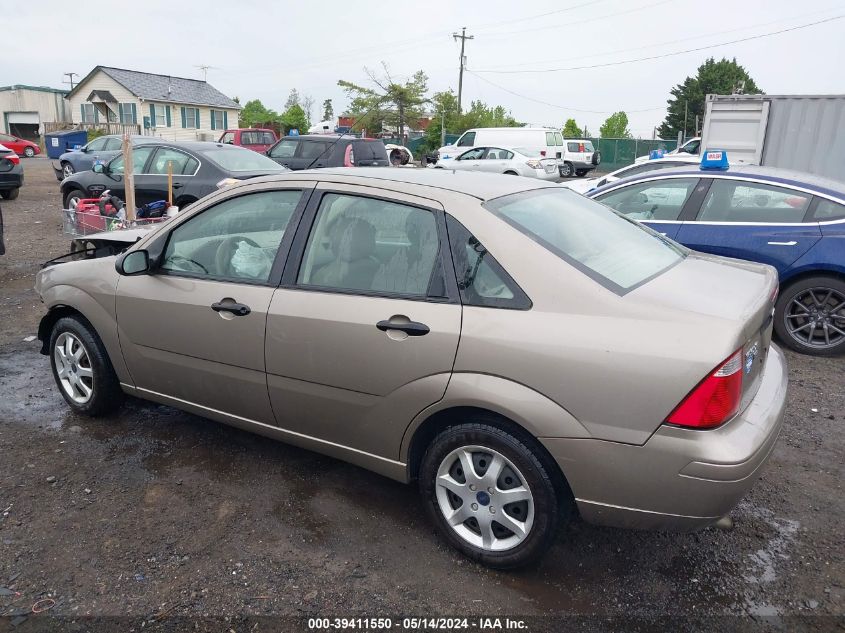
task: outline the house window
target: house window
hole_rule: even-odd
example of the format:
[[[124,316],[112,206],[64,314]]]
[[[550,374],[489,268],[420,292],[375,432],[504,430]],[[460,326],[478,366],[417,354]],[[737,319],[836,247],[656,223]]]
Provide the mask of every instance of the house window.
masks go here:
[[[211,110],[211,130],[225,130],[227,121],[226,120],[227,117],[223,111],[219,111]]]
[[[185,123],[184,127],[191,129],[197,129],[197,108],[186,107],[182,110],[184,110],[184,121]]]
[[[118,104],[120,123],[125,125],[130,124],[137,124],[136,104],[132,103],[121,103]]]
[[[157,128],[169,126],[167,114],[167,110],[169,106],[151,104],[151,112],[153,115],[151,122],[152,127]]]
[[[107,106],[108,113],[107,117],[109,123],[117,123],[118,121],[118,116],[115,112],[111,107]]]
[[[95,123],[95,112],[93,103],[83,103],[82,106],[82,123]]]

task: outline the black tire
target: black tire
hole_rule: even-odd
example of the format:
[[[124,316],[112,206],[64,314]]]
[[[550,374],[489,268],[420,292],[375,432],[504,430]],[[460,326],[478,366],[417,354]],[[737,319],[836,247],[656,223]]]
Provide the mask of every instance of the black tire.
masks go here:
[[[32,158],[35,154],[35,152],[33,148],[28,146],[24,150],[24,156],[28,158]]]
[[[19,194],[19,188],[15,188],[13,189],[8,189],[0,191],[0,197],[6,200],[14,200],[18,198]]]
[[[820,275],[802,279],[781,288],[775,308],[774,329],[779,340],[786,346],[798,352],[815,356],[832,356],[845,353],[845,336],[830,328],[830,324],[845,333],[845,280],[838,277]],[[814,334],[813,341],[805,340],[811,331],[808,327],[812,321],[823,323],[826,319],[828,326],[828,332],[836,337],[827,345],[823,338],[824,327],[814,328],[813,332],[819,332],[819,341]],[[803,311],[794,301],[799,302],[806,306],[808,317],[802,317]],[[815,305],[816,301],[809,299],[813,293],[821,305]],[[795,335],[789,330],[799,328]]]
[[[601,162],[601,152],[597,150],[593,153],[592,162],[593,166],[598,166]]]
[[[77,201],[80,199],[85,198],[85,192],[77,188],[73,188],[65,195],[64,200],[64,208],[67,209],[76,208],[71,206],[73,200],[76,199]]]
[[[580,169],[582,170],[576,170],[576,176],[579,177],[584,177],[590,171],[588,170]]]
[[[106,414],[118,408],[122,402],[124,396],[110,360],[100,339],[90,324],[82,318],[73,316],[59,318],[53,327],[50,337],[49,354],[52,372],[58,389],[72,410],[83,415],[94,417]],[[56,347],[60,337],[65,333],[69,333],[78,340],[87,356],[92,374],[90,381],[91,394],[90,399],[83,403],[73,400],[62,384],[59,375]],[[80,361],[79,367],[84,367]]]
[[[502,172],[506,175],[511,175],[516,176],[520,175],[517,172],[508,170],[509,171]]]
[[[561,177],[571,177],[574,173],[574,169],[571,163],[567,162],[561,165],[559,169]]]
[[[496,421],[481,415],[468,418],[467,423],[448,428],[434,438],[422,459],[419,476],[419,484],[427,514],[443,538],[451,545],[469,558],[492,568],[507,569],[526,565],[539,559],[554,542],[559,527],[571,519],[573,506],[571,493],[564,482],[555,487],[555,468],[531,438],[521,439],[492,425]],[[524,479],[521,483],[529,489],[533,498],[533,523],[523,541],[508,549],[496,551],[475,545],[464,539],[446,520],[438,502],[436,481],[441,464],[456,450],[468,446],[483,447],[497,452],[514,464]],[[491,509],[495,506],[495,492],[487,497]],[[462,526],[470,525],[474,518],[469,518]]]

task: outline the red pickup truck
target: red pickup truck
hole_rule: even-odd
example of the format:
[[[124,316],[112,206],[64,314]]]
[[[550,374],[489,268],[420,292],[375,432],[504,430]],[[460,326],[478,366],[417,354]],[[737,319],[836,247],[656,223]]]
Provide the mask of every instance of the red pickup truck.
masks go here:
[[[218,142],[227,144],[231,144],[244,147],[260,153],[264,153],[279,140],[274,131],[270,129],[248,128],[250,129],[235,129],[227,130],[223,133]]]

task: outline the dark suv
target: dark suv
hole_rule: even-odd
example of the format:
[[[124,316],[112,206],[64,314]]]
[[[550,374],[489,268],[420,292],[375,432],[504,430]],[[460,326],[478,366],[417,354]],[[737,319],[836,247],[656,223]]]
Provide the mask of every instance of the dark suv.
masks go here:
[[[311,168],[340,167],[368,167],[372,166],[385,167],[391,165],[384,144],[381,140],[351,137],[340,137],[336,135],[301,135],[284,137],[267,151],[267,155],[276,162],[292,170],[299,170]]]

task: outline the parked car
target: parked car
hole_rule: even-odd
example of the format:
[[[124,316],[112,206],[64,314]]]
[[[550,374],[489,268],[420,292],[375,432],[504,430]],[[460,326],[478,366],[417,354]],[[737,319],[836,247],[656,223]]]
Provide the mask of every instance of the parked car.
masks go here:
[[[389,158],[390,164],[394,166],[402,166],[410,164],[413,164],[413,153],[406,147],[401,145],[389,143],[385,143],[385,148]]]
[[[435,165],[434,169],[446,169],[464,171],[475,171],[513,175],[517,175],[554,181],[558,179],[558,164],[555,158],[544,158],[535,150],[524,148],[476,147],[465,152],[450,161]]]
[[[17,198],[19,194],[19,189],[23,186],[24,180],[24,173],[19,156],[13,151],[3,145],[0,145],[0,197],[7,200],[13,200]]]
[[[502,128],[476,128],[468,130],[461,135],[454,144],[444,146],[437,150],[436,155],[437,162],[450,160],[455,158],[471,148],[495,146],[528,148],[545,158],[554,158],[562,160],[565,149],[564,140],[560,131],[554,129],[539,127],[506,127]]]
[[[279,164],[292,170],[299,170],[311,168],[342,167],[379,167],[390,166],[390,161],[384,143],[378,139],[349,137],[336,135],[316,134],[283,137],[266,154]]]
[[[279,140],[276,134],[272,129],[254,128],[249,128],[245,129],[234,129],[226,130],[217,142],[244,147],[260,153],[265,153]]]
[[[447,541],[470,558],[504,569],[539,559],[576,511],[589,523],[647,528],[700,528],[721,519],[751,487],[771,452],[783,420],[787,387],[786,359],[769,338],[778,277],[770,266],[695,253],[563,187],[536,180],[442,169],[318,170],[246,181],[212,194],[134,243],[122,255],[48,266],[36,275],[36,289],[48,310],[37,331],[63,399],[78,414],[99,415],[118,406],[124,393],[172,406],[352,462],[403,482],[418,481],[427,513]]]
[[[583,194],[593,189],[616,181],[628,177],[686,165],[693,165],[698,166],[700,158],[693,156],[678,155],[650,160],[644,163],[637,163],[623,167],[602,177],[593,178],[584,180],[572,180],[561,183],[566,187]]]
[[[601,160],[600,152],[596,151],[590,140],[586,139],[566,139],[564,145],[564,149],[562,157],[559,161],[561,177],[573,177],[571,176],[583,177],[598,166]]]
[[[78,149],[63,153],[59,158],[59,170],[55,174],[60,181],[78,172],[91,170],[96,162],[107,162],[122,153],[122,135],[105,135],[95,139]],[[131,135],[130,142],[135,146],[146,143],[161,142],[161,139],[153,136]]]
[[[756,166],[736,166],[724,171],[702,171],[698,169],[678,168],[626,178],[586,194],[694,250],[769,264],[777,269],[780,281],[780,292],[774,317],[774,328],[781,341],[794,350],[813,355],[831,355],[845,352],[845,189],[842,183],[802,173]]]
[[[262,175],[282,173],[286,170],[264,156],[240,147],[206,142],[165,142],[159,141],[138,145],[133,151],[133,168],[135,187],[136,206],[167,198],[167,162],[173,162],[174,203],[181,208],[218,189],[218,184],[225,179],[247,179]],[[124,158],[120,154],[104,165],[96,164],[93,170],[76,173],[63,180],[60,187],[64,208],[74,210],[81,198],[97,198],[106,190],[125,201]]]
[[[701,137],[695,137],[688,140],[680,146],[673,150],[664,154],[664,157],[672,157],[680,155],[690,155],[699,157],[701,146]],[[641,163],[649,160],[651,155],[645,155],[636,158],[634,163]]]
[[[34,142],[11,135],[0,133],[0,143],[20,156],[24,156],[30,158],[41,153],[40,146]]]

